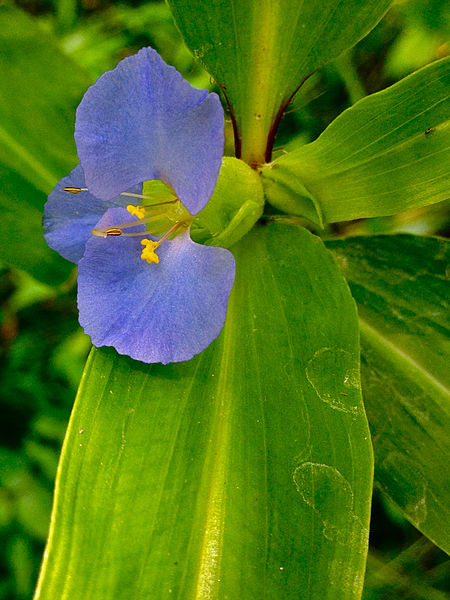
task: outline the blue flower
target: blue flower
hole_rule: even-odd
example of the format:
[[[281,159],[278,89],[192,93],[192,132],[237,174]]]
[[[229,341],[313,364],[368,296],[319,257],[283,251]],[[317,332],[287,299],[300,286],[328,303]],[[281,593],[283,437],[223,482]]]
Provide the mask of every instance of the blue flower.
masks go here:
[[[113,70],[104,74],[86,93],[77,111],[75,137],[80,164],[58,184],[50,195],[44,211],[44,229],[47,243],[64,257],[78,264],[78,304],[81,324],[95,346],[113,346],[120,353],[141,361],[166,363],[188,360],[206,348],[219,334],[224,324],[229,294],[233,285],[235,268],[234,258],[228,250],[196,244],[189,237],[189,226],[192,219],[208,202],[216,184],[223,152],[223,112],[217,95],[191,87],[174,68],[167,65],[153,49],[145,48],[136,55],[125,59]],[[160,180],[167,186],[152,187],[152,180]],[[154,202],[153,193],[163,202]],[[166,234],[160,228],[165,224]]]

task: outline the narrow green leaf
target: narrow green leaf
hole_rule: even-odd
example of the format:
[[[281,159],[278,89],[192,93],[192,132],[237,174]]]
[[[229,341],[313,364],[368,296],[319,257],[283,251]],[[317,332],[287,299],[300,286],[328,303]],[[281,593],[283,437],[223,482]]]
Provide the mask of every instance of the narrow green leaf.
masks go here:
[[[364,98],[339,116],[317,140],[279,158],[262,171],[265,190],[269,202],[283,210],[315,220],[308,211],[313,200],[320,208],[325,222],[345,221],[358,218],[390,215],[412,208],[428,205],[447,199],[450,192],[450,94],[450,57],[433,63],[383,91]]]
[[[290,0],[217,0],[211,3],[200,0],[167,0],[187,44],[196,58],[200,59],[221,87],[231,108],[235,124],[237,156],[253,165],[270,160],[274,134],[285,107],[299,86],[316,70],[364,37],[378,22],[391,4],[391,0],[324,0],[320,2],[294,2]]]
[[[1,4],[0,9],[0,80],[4,82],[0,89],[0,163],[14,170],[41,190],[48,193],[59,179],[66,174],[77,162],[73,134],[75,110],[84,92],[91,82],[75,63],[64,55],[51,35],[40,27],[38,23],[11,4]]]
[[[449,243],[441,239],[406,235],[353,238],[328,244],[337,257],[343,273],[348,279],[353,294],[358,304],[361,328],[363,394],[373,436],[376,480],[416,527],[446,551],[450,551],[450,530],[447,518],[450,510],[450,488],[448,474],[450,447],[448,433],[450,429],[449,313],[448,309],[449,285],[446,271],[450,256]]]
[[[348,289],[333,260],[319,239],[303,229],[281,223],[258,227],[236,245],[237,272],[224,331],[212,346],[189,362],[164,366],[136,363],[108,349],[93,350],[84,375],[65,442],[58,477],[51,532],[37,596],[39,600],[99,598],[109,600],[152,598],[260,600],[264,598],[356,599],[360,597],[365,566],[372,473],[371,445],[360,394],[358,331],[355,307]]]

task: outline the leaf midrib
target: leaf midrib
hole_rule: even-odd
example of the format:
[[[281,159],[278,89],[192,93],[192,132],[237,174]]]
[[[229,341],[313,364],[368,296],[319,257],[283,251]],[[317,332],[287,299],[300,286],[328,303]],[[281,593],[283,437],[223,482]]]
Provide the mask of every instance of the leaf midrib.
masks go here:
[[[197,600],[209,600],[218,596],[218,589],[220,585],[221,554],[222,554],[225,515],[225,492],[224,485],[228,456],[230,432],[231,395],[229,391],[232,378],[232,357],[234,345],[233,340],[233,309],[235,294],[232,293],[227,310],[227,321],[223,333],[222,358],[220,362],[216,396],[216,405],[213,425],[211,432],[209,456],[205,464],[205,474],[208,486],[207,498],[204,507],[205,517],[202,528],[202,539],[193,598]]]

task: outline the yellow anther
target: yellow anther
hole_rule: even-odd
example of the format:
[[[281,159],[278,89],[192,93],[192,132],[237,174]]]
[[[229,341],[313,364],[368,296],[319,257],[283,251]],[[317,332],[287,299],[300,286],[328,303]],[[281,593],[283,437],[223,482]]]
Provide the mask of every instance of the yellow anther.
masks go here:
[[[158,246],[159,246],[160,242],[155,241],[147,239],[142,239],[141,243],[144,247],[141,254],[141,259],[146,261],[150,264],[155,263],[159,263],[159,258],[155,251]]]
[[[146,211],[144,207],[142,206],[136,206],[129,204],[126,208],[129,213],[136,216],[140,219],[143,219],[146,215]]]
[[[122,230],[119,228],[114,227],[112,228],[106,229],[104,233],[107,235],[105,236],[118,236],[122,235]]]
[[[81,192],[82,191],[87,191],[87,188],[83,188],[68,186],[70,187],[65,187],[64,186],[63,191],[68,192],[73,194],[77,194]]]

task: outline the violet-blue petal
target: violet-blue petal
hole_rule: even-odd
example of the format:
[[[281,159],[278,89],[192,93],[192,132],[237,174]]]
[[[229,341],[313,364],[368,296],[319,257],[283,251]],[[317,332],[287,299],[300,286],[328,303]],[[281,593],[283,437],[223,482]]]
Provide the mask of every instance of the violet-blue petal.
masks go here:
[[[57,184],[49,197],[44,209],[43,225],[45,238],[49,246],[68,260],[78,263],[84,252],[86,242],[91,236],[91,231],[109,207],[122,206],[129,204],[138,204],[138,200],[128,197],[120,196],[108,201],[100,200],[87,191],[81,191],[78,195],[62,191],[64,187],[86,187],[82,166],[78,165],[71,173]],[[131,191],[141,194],[142,186],[135,186]]]
[[[95,346],[113,346],[119,353],[147,363],[160,362],[164,364],[188,360],[206,348],[219,334],[224,324],[229,294],[234,281],[235,263],[232,253],[222,248],[202,246],[191,241],[187,231],[171,241],[163,242],[157,251],[160,258],[159,264],[149,264],[140,258],[142,247],[140,237],[125,237],[121,236],[106,238],[92,237],[87,243],[85,253],[79,264],[78,287],[78,304],[81,324]],[[98,226],[108,227],[123,221],[124,211],[118,208],[109,210]]]
[[[75,136],[79,158],[84,169],[89,189],[99,198],[111,198],[135,184],[158,178],[172,187],[181,201],[191,214],[196,214],[206,205],[214,189],[220,168],[224,142],[224,125],[223,112],[218,95],[192,87],[175,68],[167,65],[152,48],[144,48],[135,55],[122,60],[115,69],[104,74],[88,89],[77,110]]]

